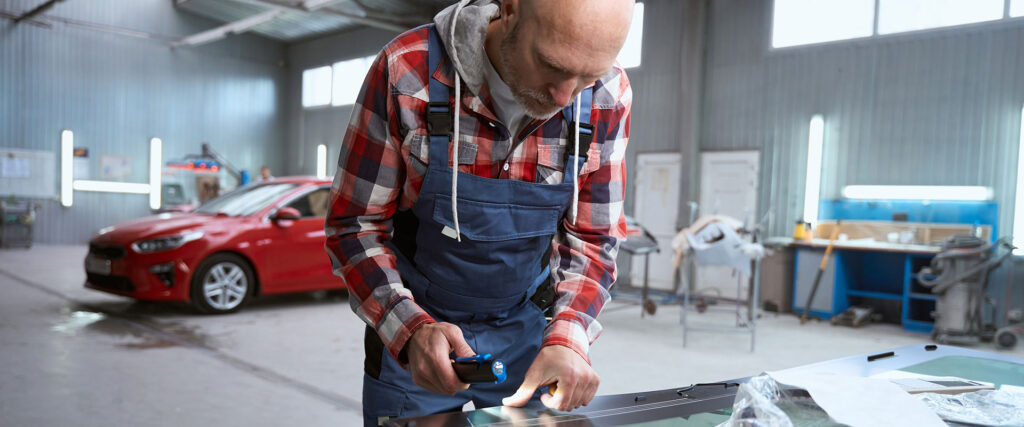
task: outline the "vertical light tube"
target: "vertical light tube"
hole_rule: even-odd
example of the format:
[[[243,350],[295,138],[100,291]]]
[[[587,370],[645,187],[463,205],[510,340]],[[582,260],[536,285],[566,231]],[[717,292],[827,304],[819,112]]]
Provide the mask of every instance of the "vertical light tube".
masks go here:
[[[62,206],[67,207],[71,207],[73,203],[73,190],[72,186],[73,178],[73,151],[74,141],[73,132],[69,130],[63,130],[61,134],[60,157],[61,171],[60,198]]]
[[[1014,246],[1019,247],[1014,252],[1015,255],[1024,255],[1024,108],[1022,108],[1021,117],[1021,122],[1018,149],[1018,155],[1015,202],[1014,208],[1013,241]]]
[[[150,141],[150,180],[149,178],[150,191],[149,196],[150,208],[155,210],[160,208],[161,204],[161,196],[162,186],[161,182],[162,174],[162,139],[153,137]]]
[[[316,170],[316,174],[317,178],[323,179],[327,177],[327,148],[325,144],[321,144],[317,146]]]
[[[810,121],[809,130],[807,163],[805,185],[805,195],[803,220],[816,225],[818,219],[822,165],[824,130],[824,125],[822,115],[814,115]]]

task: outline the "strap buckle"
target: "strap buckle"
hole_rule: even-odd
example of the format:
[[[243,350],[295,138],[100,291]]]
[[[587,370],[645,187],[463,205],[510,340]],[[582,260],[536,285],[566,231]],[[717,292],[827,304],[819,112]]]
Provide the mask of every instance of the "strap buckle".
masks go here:
[[[451,107],[448,102],[427,102],[427,128],[429,136],[450,136],[453,126]]]
[[[579,123],[579,127],[580,149],[579,158],[586,160],[593,139],[595,128],[594,126],[588,123]],[[568,162],[569,157],[573,154],[576,141],[575,138],[575,130],[576,122],[572,121],[568,123],[568,145],[566,148],[563,161]]]

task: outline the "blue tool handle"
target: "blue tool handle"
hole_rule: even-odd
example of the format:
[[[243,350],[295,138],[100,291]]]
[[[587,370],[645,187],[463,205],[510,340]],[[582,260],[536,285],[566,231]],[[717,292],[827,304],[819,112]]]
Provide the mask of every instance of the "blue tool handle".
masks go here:
[[[484,354],[471,357],[459,358],[455,359],[452,365],[459,379],[464,383],[470,384],[475,383],[491,383],[498,384],[504,382],[506,378],[505,366],[502,361],[494,358],[489,354]]]

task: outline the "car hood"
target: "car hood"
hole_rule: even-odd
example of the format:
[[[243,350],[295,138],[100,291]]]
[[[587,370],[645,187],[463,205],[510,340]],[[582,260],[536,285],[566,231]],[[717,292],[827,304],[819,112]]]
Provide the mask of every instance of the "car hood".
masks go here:
[[[229,230],[231,224],[237,224],[242,218],[191,213],[164,213],[123,222],[103,229],[91,240],[98,243],[125,244],[145,239],[173,235],[187,231],[202,231],[215,234]]]

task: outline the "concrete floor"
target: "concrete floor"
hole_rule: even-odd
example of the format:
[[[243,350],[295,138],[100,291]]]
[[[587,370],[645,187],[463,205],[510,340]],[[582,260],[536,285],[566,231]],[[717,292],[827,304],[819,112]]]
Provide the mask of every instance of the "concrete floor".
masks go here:
[[[37,246],[29,250],[0,250],[0,425],[222,425],[357,425],[360,421],[363,324],[352,314],[343,296],[304,294],[260,299],[233,316],[201,316],[182,305],[143,303],[84,289],[82,263],[87,250],[84,246]],[[600,318],[605,330],[591,352],[593,363],[602,378],[599,395],[666,388],[735,378],[829,359],[928,341],[928,336],[906,332],[894,325],[874,325],[860,329],[834,328],[821,322],[800,326],[795,316],[767,314],[759,324],[756,353],[748,352],[748,335],[692,333],[688,347],[682,349],[678,307],[661,306],[656,316],[640,319],[638,306],[613,301]],[[697,319],[705,323],[728,324],[730,317],[702,315]],[[1012,354],[1024,358],[1024,348],[1018,348]]]

